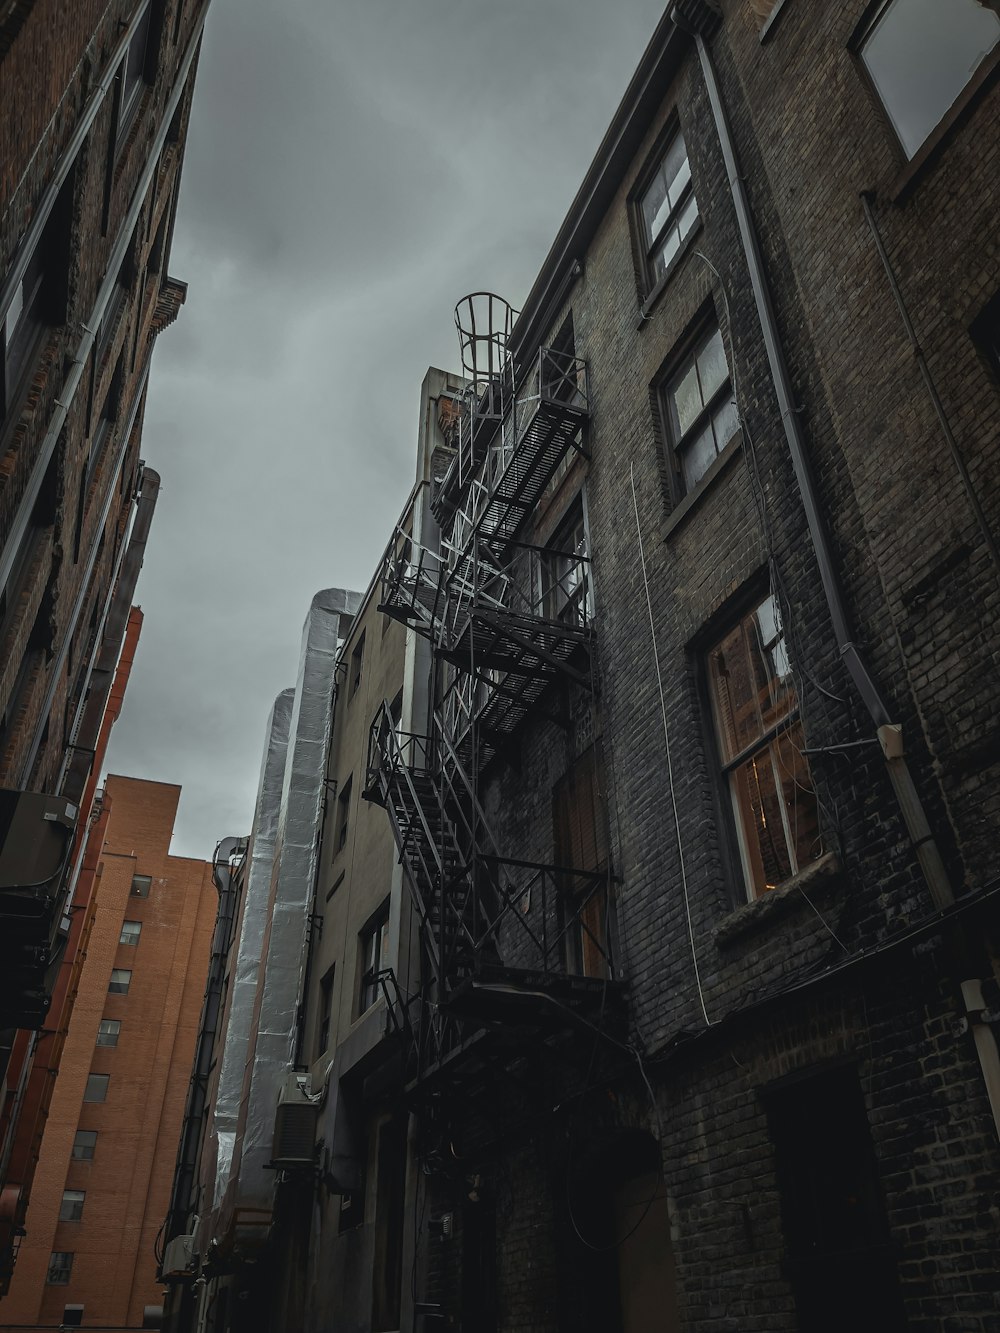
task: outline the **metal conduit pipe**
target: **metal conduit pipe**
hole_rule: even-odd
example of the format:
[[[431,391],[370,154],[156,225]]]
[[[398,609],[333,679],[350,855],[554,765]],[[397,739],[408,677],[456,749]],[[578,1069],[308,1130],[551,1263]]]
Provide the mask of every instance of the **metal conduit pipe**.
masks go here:
[[[675,25],[693,36],[717,132],[772,379],[835,637],[843,660],[875,724],[892,786],[922,873],[935,907],[941,911],[952,905],[956,897],[905,757],[901,725],[894,722],[868,667],[852,637],[840,583],[824,523],[791,390],[791,385],[746,189],[739,168],[718,79],[705,38],[695,24],[687,23],[679,9],[679,0],[672,0],[670,12]],[[976,1035],[976,1047],[997,1132],[1000,1137],[1000,1055],[991,1032],[982,1022],[982,1010],[973,1007],[980,982],[974,979],[961,982],[964,1012]],[[970,951],[960,937],[955,950],[964,971]]]

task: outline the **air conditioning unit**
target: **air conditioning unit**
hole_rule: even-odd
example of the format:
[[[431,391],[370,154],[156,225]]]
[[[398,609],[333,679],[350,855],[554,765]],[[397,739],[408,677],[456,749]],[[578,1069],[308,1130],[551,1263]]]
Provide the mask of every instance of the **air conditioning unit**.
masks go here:
[[[279,1092],[273,1136],[271,1167],[282,1170],[299,1170],[311,1168],[315,1161],[315,1138],[319,1109],[319,1100],[309,1097],[308,1076],[304,1074],[288,1074]]]
[[[177,1279],[192,1274],[195,1255],[195,1233],[178,1235],[166,1244],[161,1272],[163,1280]]]

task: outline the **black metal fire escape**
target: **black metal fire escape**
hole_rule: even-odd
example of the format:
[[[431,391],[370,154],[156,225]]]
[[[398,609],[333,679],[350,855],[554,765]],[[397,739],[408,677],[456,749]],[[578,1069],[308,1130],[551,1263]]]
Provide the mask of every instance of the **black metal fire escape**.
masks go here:
[[[435,702],[428,735],[404,734],[386,704],[371,727],[366,797],[386,807],[418,917],[430,981],[423,1032],[426,1062],[440,1065],[472,1022],[561,1020],[603,1005],[607,982],[614,976],[608,933],[593,930],[594,904],[607,893],[608,875],[503,856],[479,799],[482,769],[503,753],[528,715],[555,716],[558,680],[592,692],[595,680],[589,561],[585,553],[532,546],[519,539],[528,518],[569,450],[583,451],[581,434],[589,413],[585,366],[576,356],[551,348],[541,348],[529,373],[517,377],[492,342],[488,376],[474,378],[461,414],[455,456],[431,503],[443,531],[440,551],[428,550],[398,531],[383,565],[380,609],[431,641],[436,669]],[[586,935],[588,957],[601,959],[600,976],[572,973],[568,940]]]

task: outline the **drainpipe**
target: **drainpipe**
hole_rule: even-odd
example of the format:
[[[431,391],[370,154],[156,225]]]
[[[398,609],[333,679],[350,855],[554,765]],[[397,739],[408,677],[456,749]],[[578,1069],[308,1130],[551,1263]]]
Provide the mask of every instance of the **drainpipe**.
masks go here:
[[[835,637],[843,660],[873,720],[892,786],[922,873],[935,908],[942,910],[954,903],[955,893],[908,766],[900,724],[895,723],[852,634],[829,540],[822,517],[800,425],[745,185],[742,179],[714,65],[702,29],[713,30],[720,20],[718,10],[706,0],[671,0],[671,17],[675,25],[693,36],[713,114],[782,423],[813,546]],[[961,982],[965,1015],[976,1036],[976,1046],[997,1132],[1000,1137],[1000,1058],[991,1031],[983,1024],[980,982],[975,979]],[[968,948],[960,937],[956,942],[963,972],[967,966]]]

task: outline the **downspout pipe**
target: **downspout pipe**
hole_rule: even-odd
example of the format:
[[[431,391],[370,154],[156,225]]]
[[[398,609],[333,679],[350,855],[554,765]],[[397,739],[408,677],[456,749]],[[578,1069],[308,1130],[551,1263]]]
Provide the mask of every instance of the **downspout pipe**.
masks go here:
[[[774,388],[836,641],[845,664],[873,720],[892,786],[931,899],[940,912],[953,905],[956,896],[906,760],[901,724],[895,723],[851,632],[835,562],[823,520],[800,425],[748,197],[739,166],[717,75],[700,22],[686,19],[681,9],[703,10],[710,25],[718,24],[718,11],[703,0],[672,0],[670,10],[673,23],[693,36],[717,132]],[[966,1019],[973,1029],[984,1081],[998,1135],[1000,1131],[1000,1054],[993,1036],[983,1024],[981,1007],[976,1008],[979,982],[973,978],[960,983]],[[954,942],[961,972],[972,976],[968,945],[960,935]]]

